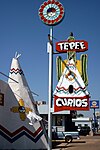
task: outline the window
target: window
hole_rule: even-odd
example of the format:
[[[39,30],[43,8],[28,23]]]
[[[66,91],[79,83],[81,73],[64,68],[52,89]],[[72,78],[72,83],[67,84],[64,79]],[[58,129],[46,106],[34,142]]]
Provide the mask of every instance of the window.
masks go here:
[[[85,127],[88,127],[88,124],[84,124]]]
[[[0,93],[0,105],[3,106],[4,106],[4,94],[2,93]]]
[[[58,126],[62,126],[62,116],[59,116],[59,115],[55,117],[55,125]]]
[[[81,127],[83,125],[79,124],[78,123],[78,127]]]

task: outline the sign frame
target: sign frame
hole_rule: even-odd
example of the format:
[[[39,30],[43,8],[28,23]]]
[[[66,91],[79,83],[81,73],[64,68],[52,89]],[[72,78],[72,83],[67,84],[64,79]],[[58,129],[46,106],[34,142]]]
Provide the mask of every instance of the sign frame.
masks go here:
[[[99,109],[99,100],[90,100],[90,109]]]

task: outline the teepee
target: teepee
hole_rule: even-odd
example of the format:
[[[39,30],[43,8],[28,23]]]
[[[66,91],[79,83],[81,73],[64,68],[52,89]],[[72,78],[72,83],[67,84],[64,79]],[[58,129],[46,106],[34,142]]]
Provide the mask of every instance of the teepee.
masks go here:
[[[78,70],[76,67],[74,62],[73,59],[69,59],[67,63],[63,73],[62,74],[58,83],[54,92],[54,111],[69,110],[89,110],[89,93],[86,88],[84,83]]]
[[[0,80],[0,88],[1,92],[3,95],[3,105],[0,105],[0,149],[47,149],[47,138],[45,129],[43,123],[42,119],[39,114],[37,108],[36,104],[30,89],[27,82],[24,74],[19,62],[19,55],[17,54],[12,60],[9,76],[8,83],[4,82],[5,81]]]

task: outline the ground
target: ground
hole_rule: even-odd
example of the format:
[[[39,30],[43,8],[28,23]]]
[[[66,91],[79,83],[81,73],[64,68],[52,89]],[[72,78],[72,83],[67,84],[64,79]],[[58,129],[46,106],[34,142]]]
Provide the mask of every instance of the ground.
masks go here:
[[[100,150],[100,130],[97,135],[93,136],[90,135],[86,136],[81,136],[79,140],[73,140],[73,142],[69,144],[65,143],[61,143],[59,144],[53,149],[51,150],[81,150],[79,149],[83,150],[87,150],[85,149],[92,150]]]

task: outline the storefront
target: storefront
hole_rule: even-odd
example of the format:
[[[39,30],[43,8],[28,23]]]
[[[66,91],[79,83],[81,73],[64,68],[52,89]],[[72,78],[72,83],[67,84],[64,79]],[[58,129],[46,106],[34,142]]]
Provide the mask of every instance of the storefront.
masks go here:
[[[64,111],[54,112],[53,108],[52,111],[52,125],[53,127],[57,127],[57,130],[60,131],[75,131],[77,130],[75,126],[75,124],[76,123],[72,122],[72,118],[75,118],[76,116],[75,111]],[[38,107],[39,113],[44,120],[44,123],[47,124],[48,118],[48,105],[39,105]]]

